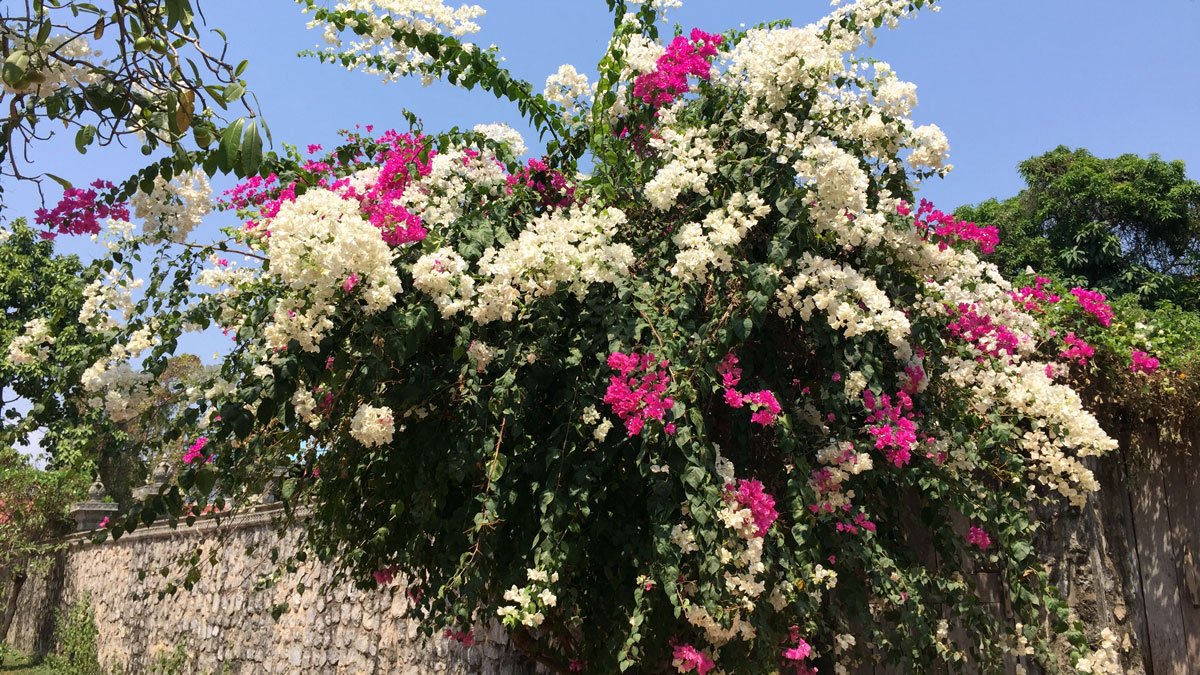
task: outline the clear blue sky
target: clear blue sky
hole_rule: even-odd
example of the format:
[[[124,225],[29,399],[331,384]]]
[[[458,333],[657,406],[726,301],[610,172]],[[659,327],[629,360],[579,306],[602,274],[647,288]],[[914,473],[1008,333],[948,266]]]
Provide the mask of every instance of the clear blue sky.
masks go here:
[[[925,184],[922,194],[945,208],[1013,194],[1022,186],[1015,169],[1019,161],[1062,144],[1087,148],[1101,156],[1158,153],[1167,159],[1184,159],[1193,178],[1200,177],[1200,0],[943,0],[940,13],[925,12],[894,31],[882,31],[878,44],[864,53],[890,62],[901,77],[919,85],[918,123],[937,123],[949,136],[955,170],[945,179]],[[277,142],[331,144],[338,129],[360,124],[403,127],[399,109],[405,106],[421,116],[430,130],[500,121],[520,126],[513,110],[486,94],[409,81],[384,86],[375,78],[295,56],[297,51],[319,45],[320,33],[305,30],[306,19],[290,0],[203,0],[209,23],[229,33],[231,60],[250,59],[245,77],[258,96]],[[483,3],[489,11],[475,42],[499,44],[513,73],[538,85],[563,62],[590,72],[605,45],[611,25],[603,0],[497,0]],[[786,17],[805,24],[829,12],[826,0],[687,0],[671,18],[685,26],[712,31]],[[83,184],[97,177],[120,178],[135,172],[146,161],[135,148],[94,150],[80,157],[68,136],[37,148],[35,166]],[[7,218],[31,214],[38,201],[28,186],[9,184]],[[59,237],[60,250],[94,257],[99,250],[86,239]],[[205,357],[222,344],[212,336],[193,338],[185,347]]]
[[[882,31],[878,44],[865,53],[890,62],[901,77],[918,84],[917,122],[939,124],[950,137],[954,170],[947,179],[926,184],[922,194],[945,207],[1013,194],[1022,186],[1014,168],[1020,160],[1062,144],[1087,148],[1100,156],[1154,152],[1187,162],[1190,176],[1200,176],[1200,71],[1200,0],[1113,1],[1109,0],[943,0],[939,13],[925,12],[894,31]],[[252,64],[244,76],[259,97],[276,142],[331,144],[337,129],[360,124],[404,126],[398,110],[405,106],[421,116],[430,130],[498,121],[518,124],[514,111],[484,92],[464,92],[445,85],[422,87],[416,80],[387,85],[370,76],[295,57],[297,51],[319,45],[320,33],[304,29],[307,18],[288,0],[208,0],[202,3],[210,23],[229,33],[231,59],[248,58]],[[498,0],[484,4],[488,11],[475,42],[499,44],[513,73],[538,85],[563,62],[590,71],[606,41],[610,26],[603,0]],[[686,0],[683,9],[672,12],[672,20],[711,31],[785,17],[805,24],[830,10],[825,0],[738,0]],[[135,149],[95,150],[80,158],[66,138],[38,149],[38,166],[81,184],[95,176],[120,177],[136,170],[144,159]],[[8,217],[31,212],[35,196],[20,186],[10,186]],[[62,241],[64,251],[91,252],[85,242]]]

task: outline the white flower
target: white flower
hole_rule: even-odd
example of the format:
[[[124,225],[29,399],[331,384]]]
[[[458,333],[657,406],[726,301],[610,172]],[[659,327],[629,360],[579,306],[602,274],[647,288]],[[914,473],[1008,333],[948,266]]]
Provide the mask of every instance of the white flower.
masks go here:
[[[214,206],[211,196],[211,189],[206,174],[197,168],[167,181],[161,176],[156,177],[150,194],[139,191],[129,200],[135,216],[144,220],[143,231],[149,235],[177,242],[186,241],[188,235]]]
[[[468,263],[451,248],[444,247],[432,253],[426,254],[417,260],[412,269],[414,288],[432,297],[443,318],[449,318],[469,307],[474,294],[474,280],[467,273]]]
[[[475,366],[477,372],[483,372],[494,359],[496,355],[496,351],[485,343],[476,339],[470,343],[467,350],[467,354],[471,361]]]
[[[49,358],[49,346],[55,342],[55,337],[50,334],[49,328],[44,319],[39,318],[28,321],[24,326],[22,334],[14,338],[9,346],[8,355],[10,362],[17,366],[26,365],[39,361],[44,362]]]
[[[509,125],[498,124],[479,124],[474,127],[473,131],[499,143],[507,146],[515,157],[520,157],[526,153],[527,147],[521,134]]]
[[[358,409],[351,421],[350,435],[366,447],[372,447],[387,444],[392,441],[395,428],[392,410],[387,407],[375,407],[363,403]]]

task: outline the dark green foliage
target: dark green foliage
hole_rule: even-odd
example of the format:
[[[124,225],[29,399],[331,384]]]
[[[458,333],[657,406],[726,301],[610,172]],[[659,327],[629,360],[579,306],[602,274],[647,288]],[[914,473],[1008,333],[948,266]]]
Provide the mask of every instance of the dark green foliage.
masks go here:
[[[1084,149],[1072,150],[1063,145],[1045,154],[1022,162],[1018,168],[1028,187],[1018,195],[1000,202],[994,199],[956,211],[960,217],[999,226],[1002,241],[992,259],[1011,276],[1031,267],[1042,275],[1082,283],[1114,296],[1133,292],[1146,307],[1168,299],[1187,309],[1200,308],[1200,278],[1196,277],[1200,257],[1200,184],[1187,177],[1183,161],[1163,161],[1157,154],[1145,158],[1130,154],[1108,159],[1095,157]]]

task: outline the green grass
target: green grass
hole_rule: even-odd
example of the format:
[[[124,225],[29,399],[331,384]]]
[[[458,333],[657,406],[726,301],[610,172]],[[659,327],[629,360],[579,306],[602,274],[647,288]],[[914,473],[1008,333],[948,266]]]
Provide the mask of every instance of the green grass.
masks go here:
[[[4,659],[0,664],[0,674],[9,675],[53,675],[53,672],[48,665],[34,663],[32,658],[11,650],[7,650],[3,652]]]

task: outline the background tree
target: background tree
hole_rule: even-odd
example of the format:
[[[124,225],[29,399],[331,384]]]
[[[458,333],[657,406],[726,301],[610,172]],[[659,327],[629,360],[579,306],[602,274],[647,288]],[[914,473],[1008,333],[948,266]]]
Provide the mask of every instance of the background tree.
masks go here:
[[[52,174],[31,173],[31,147],[61,131],[60,125],[75,133],[75,146],[82,154],[91,146],[133,141],[146,156],[165,146],[173,154],[159,163],[158,173],[176,174],[212,155],[210,174],[217,169],[242,175],[256,173],[262,157],[263,137],[269,135],[241,76],[249,63],[229,60],[224,32],[206,27],[200,5],[189,0],[114,0],[108,3],[89,3],[64,0],[26,0],[0,6],[0,56],[3,60],[0,106],[7,114],[0,121],[0,176],[36,181],[41,191],[42,179],[48,177],[68,188],[70,183]],[[199,153],[219,140],[219,153]],[[140,177],[152,181],[154,174]]]
[[[10,344],[33,321],[44,321],[46,333],[53,338],[37,356],[19,364],[8,358],[0,360],[0,444],[6,448],[35,447],[44,452],[51,468],[73,471],[85,479],[97,474],[120,506],[128,506],[132,489],[144,480],[148,466],[180,451],[163,441],[165,428],[177,410],[172,403],[178,391],[203,369],[195,355],[184,354],[171,358],[148,394],[153,413],[138,418],[116,422],[100,413],[79,384],[86,362],[106,352],[107,336],[89,331],[78,321],[85,302],[84,288],[102,273],[101,265],[85,266],[76,255],[55,255],[52,242],[41,239],[23,220],[16,220],[0,250],[0,339]]]
[[[71,527],[66,511],[69,504],[77,499],[84,488],[85,478],[71,471],[45,471],[32,466],[27,457],[6,446],[0,446],[0,574],[9,587],[0,589],[4,603],[0,621],[0,640],[5,636],[15,613],[17,597],[27,577],[30,567],[55,549],[59,537]]]
[[[1196,278],[1200,259],[1200,184],[1187,177],[1183,161],[1164,161],[1156,154],[1145,158],[1129,154],[1110,159],[1098,158],[1086,150],[1061,147],[1022,162],[1018,168],[1028,187],[1016,196],[1000,201],[994,199],[959,209],[957,215],[970,220],[998,225],[1002,240],[992,259],[1010,276],[1017,276],[1028,266],[1045,275],[1085,283],[1110,295],[1134,293],[1147,307],[1167,298],[1188,309],[1200,308],[1200,278]]]

